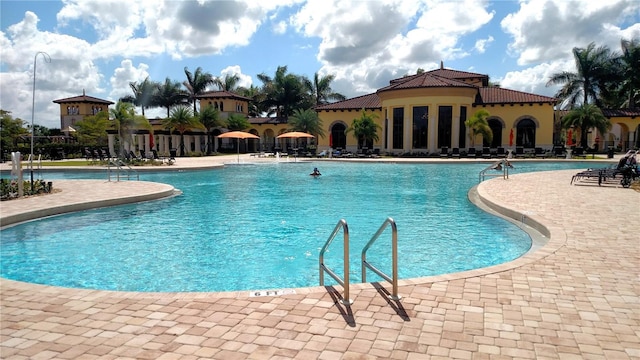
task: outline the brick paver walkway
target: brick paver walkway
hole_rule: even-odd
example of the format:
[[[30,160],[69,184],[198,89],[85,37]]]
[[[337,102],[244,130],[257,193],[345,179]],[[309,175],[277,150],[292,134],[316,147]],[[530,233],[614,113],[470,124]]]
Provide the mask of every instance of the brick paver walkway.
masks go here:
[[[457,274],[400,281],[401,301],[389,300],[385,295],[386,283],[379,288],[366,283],[351,288],[352,306],[346,306],[339,302],[341,287],[296,289],[294,294],[252,297],[247,292],[227,293],[131,293],[69,289],[29,284],[0,279],[1,322],[0,357],[5,359],[410,359],[640,359],[640,193],[624,188],[569,185],[573,171],[511,175],[510,180],[494,179],[483,182],[478,188],[479,196],[529,225],[543,224],[549,231],[550,241],[539,250],[508,264]]]

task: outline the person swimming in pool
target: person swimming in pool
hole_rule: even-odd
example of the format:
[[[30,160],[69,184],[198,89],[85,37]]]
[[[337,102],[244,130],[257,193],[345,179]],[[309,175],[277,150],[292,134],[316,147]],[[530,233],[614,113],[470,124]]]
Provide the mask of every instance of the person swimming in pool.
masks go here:
[[[312,173],[309,175],[316,177],[321,175],[321,174],[318,169],[317,167],[315,168],[314,168]]]

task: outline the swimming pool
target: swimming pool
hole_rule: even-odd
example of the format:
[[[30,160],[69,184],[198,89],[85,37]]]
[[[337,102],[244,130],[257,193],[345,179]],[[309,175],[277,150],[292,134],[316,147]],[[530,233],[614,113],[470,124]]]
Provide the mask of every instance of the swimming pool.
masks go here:
[[[0,273],[2,277],[20,281],[68,287],[131,291],[229,291],[318,286],[318,253],[338,221],[343,218],[348,222],[350,233],[351,282],[360,282],[360,250],[387,217],[395,218],[398,228],[399,277],[410,278],[455,272],[494,265],[516,259],[532,246],[529,236],[513,224],[483,212],[467,200],[467,191],[477,183],[478,172],[487,164],[409,164],[324,162],[320,163],[278,163],[232,166],[221,169],[178,172],[141,173],[141,180],[168,183],[183,191],[183,195],[169,199],[58,216],[14,226],[1,231]],[[386,232],[368,253],[368,260],[387,273],[391,273],[390,235]],[[516,164],[515,172],[587,167],[584,163],[531,162]],[[325,262],[340,274],[342,267],[342,242],[337,239],[325,256]],[[60,172],[46,175],[47,179],[64,178],[97,178],[105,174]],[[317,165],[323,175],[315,179],[307,174]],[[368,273],[367,281],[381,280],[374,274]],[[333,280],[325,276],[326,283],[331,284]]]

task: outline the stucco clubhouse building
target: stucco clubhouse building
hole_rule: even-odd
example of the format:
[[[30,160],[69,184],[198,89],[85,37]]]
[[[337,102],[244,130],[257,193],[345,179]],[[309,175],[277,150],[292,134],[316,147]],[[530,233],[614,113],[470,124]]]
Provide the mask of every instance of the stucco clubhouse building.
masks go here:
[[[554,109],[558,99],[489,85],[488,75],[443,68],[442,62],[439,69],[391,80],[388,86],[379,89],[374,93],[315,107],[326,134],[314,141],[318,151],[333,149],[355,152],[362,147],[384,154],[397,155],[438,155],[442,148],[466,151],[471,148],[512,149],[518,147],[526,149],[542,148],[548,151],[556,145],[565,143],[565,134],[560,125],[561,112]],[[607,134],[588,133],[588,146],[592,147],[597,143],[600,149],[615,147],[625,150],[640,147],[640,109],[602,110],[613,126]],[[259,136],[261,140],[249,140],[245,151],[252,152],[286,151],[296,140],[275,138],[289,129],[286,120],[275,118],[248,118],[252,128],[244,130]],[[53,101],[60,105],[61,130],[71,126],[83,118],[108,109],[113,102],[83,95]],[[159,153],[166,154],[179,143],[179,135],[163,128],[161,119],[150,119],[153,129],[151,137],[148,130],[138,130],[133,144],[125,144],[128,149],[149,152],[152,144]],[[246,116],[250,99],[228,91],[209,91],[198,96],[200,107],[213,106],[219,110],[223,119],[234,113]],[[373,115],[379,127],[377,142],[360,145],[351,132],[344,133],[363,110]],[[483,143],[482,137],[471,140],[464,122],[481,108],[489,113],[488,123],[493,133],[492,143]],[[185,132],[185,149],[187,153],[205,153],[209,136],[201,130]],[[214,150],[228,145],[228,139],[215,139]],[[114,154],[115,132],[109,135],[109,150]],[[214,137],[228,130],[213,129]]]

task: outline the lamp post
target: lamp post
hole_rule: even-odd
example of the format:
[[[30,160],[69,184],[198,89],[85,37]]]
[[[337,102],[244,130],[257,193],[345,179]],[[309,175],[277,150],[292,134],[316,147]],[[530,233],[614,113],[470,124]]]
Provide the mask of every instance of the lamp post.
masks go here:
[[[34,188],[33,168],[34,146],[34,138],[35,134],[34,130],[35,130],[34,126],[35,102],[35,93],[36,77],[36,73],[37,59],[38,55],[42,54],[45,62],[50,63],[51,61],[50,57],[47,53],[43,52],[37,52],[34,57],[33,87],[32,90],[32,107],[31,130],[30,169],[31,190],[33,194]]]

